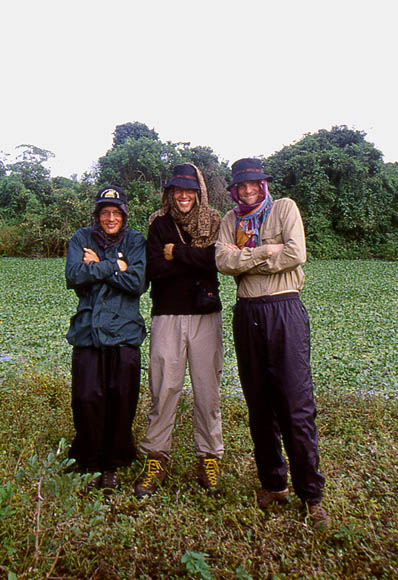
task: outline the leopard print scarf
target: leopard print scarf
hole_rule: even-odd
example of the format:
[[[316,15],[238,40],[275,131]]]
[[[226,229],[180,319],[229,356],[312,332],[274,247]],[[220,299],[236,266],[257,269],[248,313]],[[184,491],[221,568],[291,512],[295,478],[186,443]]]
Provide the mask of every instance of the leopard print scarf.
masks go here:
[[[174,193],[173,186],[164,191],[162,201],[162,208],[153,213],[149,218],[149,226],[157,217],[165,215],[169,212],[175,222],[192,237],[191,247],[207,247],[215,243],[217,239],[221,220],[221,218],[217,210],[213,209],[208,206],[208,199],[207,188],[201,171],[194,164],[189,164],[195,169],[200,188],[196,198],[196,202],[190,212],[185,214],[179,211],[174,198]]]

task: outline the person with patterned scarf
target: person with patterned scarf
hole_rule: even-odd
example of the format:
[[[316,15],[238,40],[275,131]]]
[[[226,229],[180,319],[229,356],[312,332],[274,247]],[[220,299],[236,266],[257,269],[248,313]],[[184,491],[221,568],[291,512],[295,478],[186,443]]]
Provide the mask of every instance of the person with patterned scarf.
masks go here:
[[[234,309],[233,323],[234,339],[240,379],[249,412],[249,424],[254,446],[255,459],[262,488],[257,493],[258,504],[263,509],[274,502],[285,503],[288,499],[288,467],[282,452],[281,437],[289,462],[293,489],[302,501],[315,527],[327,527],[329,518],[321,503],[325,478],[318,470],[319,457],[310,361],[310,336],[308,315],[299,297],[304,281],[302,266],[306,258],[304,231],[299,211],[293,199],[284,198],[273,201],[268,189],[269,176],[265,174],[259,159],[245,157],[232,165],[233,180],[228,189],[237,205],[223,217],[216,249],[216,262],[220,273],[234,276],[237,283],[237,303]]]
[[[188,361],[193,393],[193,434],[198,462],[197,481],[209,492],[219,493],[219,462],[223,453],[219,387],[221,380],[223,360],[221,309],[215,260],[215,245],[221,220],[218,212],[208,206],[207,191],[201,171],[194,164],[186,163],[175,166],[172,178],[165,184],[161,209],[150,216],[147,249],[147,275],[151,285],[152,313],[150,355],[150,386],[152,401],[148,417],[149,424],[139,448],[147,457],[144,473],[135,486],[135,495],[140,498],[153,494],[166,477],[166,466],[170,456],[173,431],[179,399],[184,385],[186,366]]]
[[[128,208],[126,194],[121,188],[112,185],[101,189],[97,196],[91,227],[80,228],[69,241],[66,265],[66,275],[67,287],[74,290],[79,299],[77,313],[72,317],[67,339],[73,347],[72,362],[72,408],[76,434],[70,450],[70,457],[74,458],[81,472],[91,474],[86,491],[101,487],[108,495],[118,487],[117,469],[129,466],[136,457],[136,448],[132,432],[132,425],[138,401],[140,381],[140,346],[145,337],[144,321],[139,310],[140,295],[146,290],[145,268],[146,264],[145,240],[144,235],[127,227]]]

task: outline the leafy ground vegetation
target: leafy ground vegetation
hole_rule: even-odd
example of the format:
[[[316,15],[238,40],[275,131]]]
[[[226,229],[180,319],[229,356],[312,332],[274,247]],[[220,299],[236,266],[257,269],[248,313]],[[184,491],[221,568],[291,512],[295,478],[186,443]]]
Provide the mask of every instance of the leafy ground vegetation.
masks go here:
[[[256,507],[255,492],[258,485],[248,429],[246,408],[239,387],[230,324],[235,288],[232,280],[222,277],[224,318],[225,367],[222,390],[223,417],[226,452],[222,464],[224,493],[218,498],[210,498],[196,485],[191,420],[192,403],[188,376],[178,415],[168,479],[160,492],[149,499],[137,502],[132,493],[133,485],[145,465],[141,459],[122,472],[122,489],[107,501],[99,491],[83,497],[84,478],[74,472],[66,455],[73,433],[70,405],[70,349],[63,338],[77,301],[72,292],[66,290],[63,278],[64,259],[35,260],[2,258],[0,262],[0,284],[2,299],[0,307],[0,578],[10,580],[62,579],[67,580],[180,579],[256,580],[261,579],[390,579],[398,577],[397,482],[397,462],[398,386],[397,375],[398,263],[365,261],[312,262],[306,265],[307,284],[302,296],[312,320],[312,359],[317,402],[322,472],[327,476],[324,504],[333,519],[330,529],[315,533],[294,494],[288,506],[277,506],[264,513]],[[148,339],[143,346],[142,394],[134,430],[138,440],[145,430],[149,399],[147,375]],[[143,312],[149,324],[150,298],[146,294],[141,302]]]

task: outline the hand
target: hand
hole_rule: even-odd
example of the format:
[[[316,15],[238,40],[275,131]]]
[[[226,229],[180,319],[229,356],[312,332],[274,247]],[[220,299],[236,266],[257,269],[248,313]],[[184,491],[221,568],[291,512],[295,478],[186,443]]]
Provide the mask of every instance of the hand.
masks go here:
[[[118,259],[117,262],[119,268],[121,272],[125,272],[126,271],[128,266],[126,262],[124,260],[120,259]]]
[[[283,250],[284,246],[284,244],[266,244],[265,246],[268,252],[268,257],[270,257],[275,254]]]
[[[164,258],[169,261],[173,260],[173,252],[174,244],[172,243],[168,243],[167,245],[166,243],[163,249]]]
[[[240,248],[236,245],[231,243],[225,242],[224,243],[224,247],[225,247],[230,250],[236,250],[240,251]]]
[[[83,261],[88,264],[92,262],[99,262],[100,260],[97,254],[92,250],[87,248],[83,248],[84,250]]]

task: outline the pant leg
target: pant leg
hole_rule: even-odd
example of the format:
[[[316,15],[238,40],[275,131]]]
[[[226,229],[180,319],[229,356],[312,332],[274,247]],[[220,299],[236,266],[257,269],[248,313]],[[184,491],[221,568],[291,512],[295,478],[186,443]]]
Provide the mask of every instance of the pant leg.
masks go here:
[[[76,460],[81,470],[100,471],[101,467],[102,445],[104,434],[105,400],[105,385],[103,371],[101,351],[93,347],[74,347],[72,354],[72,409],[76,434],[71,447],[69,455]]]
[[[136,453],[132,431],[132,424],[135,414],[138,400],[140,377],[140,350],[131,346],[117,347],[99,349],[92,347],[74,347],[72,358],[72,406],[76,435],[70,451],[70,456],[76,459],[80,468],[92,471],[101,471],[129,465],[135,459]]]
[[[172,433],[175,422],[178,403],[184,382],[187,357],[186,335],[187,329],[187,316],[179,315],[162,315],[153,317],[151,326],[150,363],[150,373],[149,380],[152,399],[151,406],[148,417],[149,423],[144,439],[139,443],[139,449],[145,453],[159,453],[168,459],[171,447]]]
[[[112,470],[119,467],[131,465],[136,457],[136,449],[132,430],[132,426],[136,411],[138,401],[140,384],[140,351],[137,347],[126,345],[106,348],[104,354],[106,358],[107,386],[106,408],[104,421],[105,425],[102,464],[103,470]]]
[[[239,301],[234,309],[233,324],[234,338],[239,374],[243,392],[248,406],[250,430],[254,445],[254,451],[260,482],[265,489],[278,491],[287,487],[287,465],[282,452],[279,426],[277,422],[273,402],[273,392],[272,377],[268,371],[268,353],[267,342],[264,336],[264,330],[261,325],[258,309],[262,307],[250,302]]]
[[[223,445],[219,390],[222,376],[223,360],[222,327],[221,312],[209,314],[189,316],[188,351],[188,356],[191,380],[193,389],[194,401],[193,431],[197,455],[202,457],[211,454],[218,458],[222,457],[224,449]]]
[[[267,334],[269,358],[269,368],[276,386],[274,402],[285,448],[288,455],[293,486],[297,494],[304,502],[315,503],[321,500],[325,478],[318,471],[319,460],[317,431],[315,423],[316,410],[313,395],[313,387],[310,363],[310,335],[308,315],[298,296],[296,300],[288,300],[265,305],[264,315],[267,319]]]

